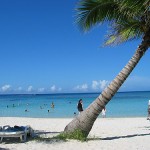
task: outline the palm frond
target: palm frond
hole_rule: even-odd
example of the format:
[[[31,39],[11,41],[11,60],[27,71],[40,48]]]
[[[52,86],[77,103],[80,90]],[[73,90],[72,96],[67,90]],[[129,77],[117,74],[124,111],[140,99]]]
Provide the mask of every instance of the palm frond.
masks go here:
[[[105,43],[105,45],[119,44],[120,43],[128,41],[126,40],[131,40],[137,38],[139,38],[150,29],[150,0],[80,0],[80,1],[77,8],[77,17],[76,21],[81,29],[84,31],[86,31],[93,27],[95,25],[100,24],[106,22],[108,23],[108,27],[111,27],[111,31],[109,35],[108,33],[107,39]]]
[[[81,2],[80,0],[79,7],[77,9],[77,17],[76,21],[79,25],[81,29],[85,31],[92,27],[94,25],[99,24],[97,23],[102,23],[109,20],[109,21],[112,20],[118,16],[117,11],[118,13],[118,8],[117,3],[113,3],[115,2],[111,0],[82,0]]]
[[[119,0],[119,3],[118,3],[120,6],[120,12],[121,12],[125,13],[123,14],[131,18],[131,17],[134,18],[132,17],[137,18],[141,18],[137,16],[142,16],[146,10],[147,10],[149,6],[148,5],[149,0]]]
[[[112,24],[112,29],[108,35],[106,40],[105,45],[115,45],[125,42],[129,40],[137,39],[141,37],[143,32],[142,33],[142,28],[141,24],[137,21],[135,20],[133,20],[129,22],[125,21],[127,22],[120,22],[120,23],[118,22],[113,25]]]

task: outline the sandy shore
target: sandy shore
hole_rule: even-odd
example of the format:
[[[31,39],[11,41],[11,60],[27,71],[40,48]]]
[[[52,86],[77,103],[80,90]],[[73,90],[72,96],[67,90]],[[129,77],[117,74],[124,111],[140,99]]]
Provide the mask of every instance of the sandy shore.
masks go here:
[[[76,150],[80,149],[85,150],[137,150],[149,150],[150,148],[150,121],[146,120],[146,118],[100,118],[96,120],[96,121],[88,137],[88,141],[84,142],[82,142],[74,140],[63,141],[51,140],[49,142],[43,141],[30,140],[25,143],[8,143],[2,142],[0,145],[0,150],[9,150],[7,149],[14,150],[49,150],[47,149],[54,150]],[[61,119],[43,118],[18,118],[0,117],[0,126],[8,125],[12,126],[17,125],[30,125],[36,132],[38,134],[42,137],[46,138],[47,137],[51,137],[58,134],[60,132],[64,130],[64,127],[73,119],[65,119],[59,118]]]

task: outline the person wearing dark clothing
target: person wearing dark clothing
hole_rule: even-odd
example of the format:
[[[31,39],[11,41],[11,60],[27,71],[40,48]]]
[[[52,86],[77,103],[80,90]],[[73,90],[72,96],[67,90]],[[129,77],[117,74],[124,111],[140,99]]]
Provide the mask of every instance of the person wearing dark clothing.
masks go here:
[[[77,105],[77,108],[80,114],[83,110],[83,108],[82,99],[80,99]]]

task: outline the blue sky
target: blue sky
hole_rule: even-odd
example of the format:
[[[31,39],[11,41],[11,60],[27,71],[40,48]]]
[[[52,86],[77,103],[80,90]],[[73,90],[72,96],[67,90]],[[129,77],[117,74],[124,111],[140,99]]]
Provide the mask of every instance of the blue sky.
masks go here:
[[[133,54],[141,40],[129,42],[115,47],[103,47],[102,45],[105,35],[107,32],[107,25],[99,26],[94,28],[87,33],[81,32],[75,22],[75,9],[77,0],[52,1],[48,0],[1,0],[0,3],[0,76],[0,94],[15,93],[51,93],[74,92],[101,92],[109,82],[115,78],[115,77],[126,64]],[[141,91],[150,89],[150,73],[149,69],[150,59],[150,52],[148,51],[123,85],[119,91]]]

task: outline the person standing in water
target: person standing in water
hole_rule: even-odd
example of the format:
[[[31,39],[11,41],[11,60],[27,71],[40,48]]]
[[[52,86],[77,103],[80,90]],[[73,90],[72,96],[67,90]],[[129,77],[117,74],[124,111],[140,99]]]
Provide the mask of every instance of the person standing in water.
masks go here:
[[[106,108],[104,107],[102,111],[102,117],[105,118],[106,116]]]
[[[51,108],[54,108],[55,106],[53,102],[51,104]]]
[[[83,110],[83,103],[81,98],[78,102],[77,107],[77,108],[80,114]]]

